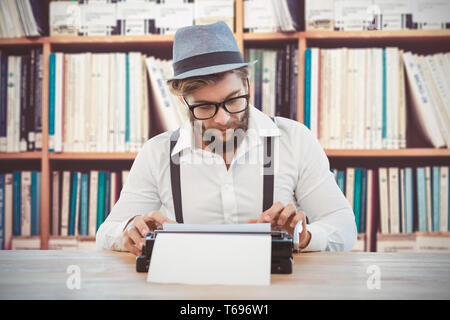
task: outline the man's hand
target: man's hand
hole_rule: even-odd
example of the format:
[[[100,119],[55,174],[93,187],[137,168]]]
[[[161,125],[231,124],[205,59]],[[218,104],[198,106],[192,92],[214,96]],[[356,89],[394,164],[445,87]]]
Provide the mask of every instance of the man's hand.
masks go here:
[[[142,248],[145,242],[144,238],[148,231],[154,230],[160,226],[164,223],[176,223],[176,222],[165,217],[161,212],[155,211],[156,212],[148,213],[141,215],[137,216],[132,219],[125,228],[122,235],[124,246],[129,251],[137,256],[141,255]]]
[[[302,221],[302,231],[299,235],[299,242],[300,248],[305,248],[309,244],[311,237],[310,232],[306,230],[306,217],[304,211],[296,211],[296,207],[292,204],[285,206],[280,202],[276,202],[272,207],[263,212],[258,219],[252,219],[248,220],[248,223],[271,223],[272,228],[275,229],[287,231],[293,237],[295,227],[299,221]]]

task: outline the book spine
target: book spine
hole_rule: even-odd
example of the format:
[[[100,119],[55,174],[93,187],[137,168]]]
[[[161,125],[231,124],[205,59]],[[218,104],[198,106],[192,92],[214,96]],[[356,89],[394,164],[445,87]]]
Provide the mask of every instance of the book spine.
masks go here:
[[[345,194],[345,171],[341,170],[339,170],[337,174],[337,183],[343,194]]]
[[[103,222],[104,210],[105,190],[105,172],[103,171],[99,171],[98,176],[98,182],[97,211],[97,230]]]
[[[111,173],[109,172],[105,172],[105,189],[103,203],[104,201],[104,209],[102,221],[105,221],[106,217],[109,215],[110,203],[110,195]]]
[[[81,177],[81,206],[80,211],[81,209],[80,220],[80,235],[88,235],[88,203],[89,205],[88,198],[89,193],[88,186],[88,175],[87,173],[83,173]]]
[[[69,226],[70,204],[70,198],[71,176],[71,171],[63,171],[62,176],[62,181],[61,204],[61,211],[60,236],[67,236],[69,231]]]
[[[37,181],[37,173],[36,171],[32,171],[31,176],[31,234],[32,236],[37,235],[35,231],[36,231],[36,227],[39,222],[37,220],[37,200],[36,195]]]
[[[125,62],[126,70],[125,76],[126,80],[126,88],[125,86],[126,97],[125,102],[126,100],[125,109],[125,142],[126,150],[129,151],[130,149],[130,96],[130,71],[129,54],[126,54],[126,58]]]
[[[386,234],[390,233],[389,212],[389,194],[388,177],[387,168],[379,168],[379,183],[380,205],[380,223],[381,233]]]
[[[89,229],[89,235],[94,236],[96,232],[96,228],[97,224],[96,225],[97,209],[97,203],[98,181],[98,171],[92,170],[91,172],[90,170],[89,201],[89,221],[88,225]]]
[[[0,152],[7,152],[7,114],[7,99],[8,77],[8,57],[3,53],[1,53],[0,62],[0,69],[1,67],[0,76],[0,135]]]
[[[3,250],[5,247],[5,176],[4,174],[0,174],[0,250]]]
[[[382,54],[382,142],[383,148],[387,148],[387,93],[387,77],[386,56],[386,50],[383,49]]]
[[[69,230],[68,235],[71,236],[75,235],[75,226],[76,212],[77,190],[77,186],[78,178],[77,180],[78,173],[75,171],[71,173],[71,179],[70,200],[70,204],[69,225]]]
[[[433,166],[432,169],[432,187],[431,185],[432,191],[432,220],[433,224],[432,231],[437,232],[440,230],[440,167],[438,166]]]
[[[412,168],[405,168],[405,220],[406,232],[408,233],[413,233],[414,217],[413,193],[413,177]]]
[[[52,221],[51,234],[55,236],[59,235],[60,215],[60,171],[53,171],[52,174]]]
[[[362,170],[359,168],[355,168],[354,181],[354,190],[353,203],[353,207],[355,218],[356,228],[357,226],[357,232],[360,233],[361,231],[360,225],[361,219],[361,190],[362,176],[361,178]]]
[[[366,231],[366,224],[367,204],[367,169],[362,169],[361,176],[361,204],[360,225],[360,233],[365,233]]]
[[[425,172],[426,192],[426,206],[427,212],[426,210],[427,226],[427,232],[432,232],[433,225],[432,220],[432,195],[431,190],[432,186],[431,175],[431,167],[427,166],[426,168],[425,166]]]
[[[31,236],[31,171],[22,171],[21,174],[21,236]]]
[[[311,50],[312,49],[308,48],[305,51],[305,82],[304,87],[305,85],[304,102],[304,123],[307,128],[311,129],[311,115],[310,117],[311,109],[310,111],[311,105],[311,54]]]
[[[36,50],[32,49],[30,53],[29,83],[28,88],[29,88],[28,99],[27,129],[28,135],[27,140],[28,144],[27,147],[27,151],[35,151],[35,121],[34,123],[35,115],[35,103],[34,105],[35,97],[36,75],[35,73],[36,67],[35,68],[36,63]]]
[[[417,197],[418,219],[418,231],[423,232],[427,232],[427,210],[426,191],[425,168],[417,168]]]
[[[389,182],[389,204],[390,206],[389,210],[390,216],[390,233],[399,233],[400,228],[399,219],[400,214],[399,213],[399,169],[395,167],[391,167],[393,168],[388,168]]]
[[[42,49],[36,49],[36,62],[35,69],[36,67],[35,73],[36,77],[35,86],[35,98],[34,102],[35,112],[35,122],[34,126],[35,134],[35,151],[42,151],[42,92],[43,70],[43,56]]]
[[[35,226],[35,233],[36,235],[40,235],[41,225],[41,200],[42,196],[41,191],[42,179],[42,175],[40,171],[37,171],[36,176],[36,186],[37,184],[36,193],[36,220],[37,222]]]
[[[56,53],[51,53],[49,57],[49,126],[48,131],[49,129],[49,151],[53,153],[55,146],[55,87],[56,57]]]
[[[29,56],[25,55],[21,57],[21,73],[20,78],[21,76],[20,85],[20,129],[19,152],[26,152],[28,143],[27,138],[28,138],[27,125],[28,101],[28,83],[29,77],[28,73],[29,67]]]
[[[291,86],[290,95],[289,100],[290,98],[290,111],[289,118],[293,120],[297,121],[298,87],[298,67],[299,69],[298,62],[298,44],[291,44],[291,63],[290,82]]]
[[[9,250],[11,247],[11,241],[13,233],[13,227],[14,213],[13,209],[14,205],[14,182],[13,173],[7,173],[3,176],[5,176],[5,190],[4,197],[5,201],[4,204],[5,209],[4,222],[4,237],[5,241],[4,248]]]
[[[448,215],[450,211],[449,208],[449,198],[448,194],[449,190],[449,166],[441,166],[440,171],[440,230],[438,230],[443,232],[448,231]]]

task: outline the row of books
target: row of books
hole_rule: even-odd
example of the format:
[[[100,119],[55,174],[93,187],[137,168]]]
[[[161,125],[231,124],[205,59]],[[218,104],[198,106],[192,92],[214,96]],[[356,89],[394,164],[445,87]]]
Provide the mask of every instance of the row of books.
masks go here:
[[[418,128],[426,139],[428,143],[435,147],[450,147],[450,53],[442,54],[444,53],[424,56],[406,52],[403,56],[411,96],[412,108],[417,119]]]
[[[233,31],[234,29],[234,0],[228,0],[111,0],[86,0],[70,1],[51,1],[49,14],[50,24],[50,35],[119,35],[172,34],[179,28],[186,26],[207,24],[220,20],[225,21]]]
[[[414,29],[446,29],[450,28],[450,5],[449,1],[433,0],[357,0],[305,0],[305,26],[306,30],[391,30]]]
[[[257,108],[270,116],[281,116],[297,120],[298,64],[298,44],[286,44],[283,49],[246,49],[244,53],[247,61],[256,61],[258,62],[249,66],[250,88],[250,102]]]
[[[292,32],[301,30],[303,27],[302,22],[303,18],[302,13],[302,6],[301,1],[297,0],[244,0],[244,32],[282,32]]]
[[[437,232],[450,231],[449,226],[449,167],[445,166],[428,167],[408,168],[379,168],[380,210],[380,221],[381,233],[397,233],[412,232],[416,230],[420,232]]]
[[[42,83],[43,69],[42,48],[37,49],[31,49],[27,54],[17,55],[11,55],[4,51],[0,50],[0,152],[14,152],[37,151],[42,149]]]
[[[45,1],[35,0],[4,0],[0,2],[0,38],[28,37],[39,36],[48,34],[44,7]]]
[[[41,171],[15,171],[13,172],[0,174],[0,249],[9,249],[11,246],[11,240],[13,236],[35,236],[40,235],[41,217]]]
[[[304,123],[320,141],[324,148],[367,149],[394,149],[406,147],[406,104],[402,52],[396,48],[386,48],[352,49],[346,48],[330,49],[308,48],[305,52],[305,85],[304,108]]]
[[[449,192],[449,166],[444,166],[413,167],[381,167],[377,169],[356,168],[352,167],[333,170],[337,184],[346,197],[354,212],[358,233],[374,234],[378,231],[383,234],[391,234],[421,232],[445,232],[450,231],[449,224],[450,219]]]
[[[49,67],[49,145],[50,151],[59,152],[65,151],[82,152],[136,152],[149,137],[149,103],[145,62],[145,56],[138,52],[129,53],[87,53],[75,54],[51,53]]]
[[[154,106],[155,113],[154,114],[158,120],[156,121],[160,126],[160,130],[165,131],[174,130],[180,127],[184,122],[188,120],[188,108],[175,96],[170,92],[166,80],[173,77],[172,64],[172,60],[159,59],[151,56],[148,56],[145,61],[151,85],[152,106]]]
[[[410,147],[444,147],[450,145],[450,54],[417,55],[391,47],[385,48],[353,49],[344,48],[330,49],[308,48],[305,52],[305,76],[304,123],[320,141],[324,148],[367,149],[394,149]],[[415,135],[407,135],[407,126],[414,129]]]
[[[51,223],[50,228],[52,236],[73,236],[84,235],[95,236],[97,230],[106,218],[116,202],[119,198],[122,188],[126,181],[129,171],[106,171],[92,170],[88,172],[63,170],[65,171],[52,171],[51,182]]]

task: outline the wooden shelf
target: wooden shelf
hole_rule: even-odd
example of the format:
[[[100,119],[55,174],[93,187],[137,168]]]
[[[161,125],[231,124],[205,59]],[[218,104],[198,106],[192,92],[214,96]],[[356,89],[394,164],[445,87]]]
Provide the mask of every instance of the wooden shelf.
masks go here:
[[[397,157],[428,157],[432,158],[441,157],[450,157],[450,149],[443,149],[421,148],[411,148],[407,149],[382,150],[352,149],[324,149],[328,157],[390,157],[388,158]]]
[[[17,153],[0,153],[0,160],[13,160],[32,159],[41,159],[42,157],[42,153],[40,152],[19,152]]]
[[[450,30],[400,30],[388,31],[383,30],[379,31],[309,31],[285,33],[281,32],[267,33],[242,33],[243,41],[275,41],[296,40],[301,38],[310,39],[342,39],[359,41],[363,39],[422,39],[426,38],[445,39],[450,39]],[[33,38],[6,38],[0,39],[0,46],[13,45],[32,45],[48,43],[51,44],[106,44],[111,43],[128,44],[126,43],[134,44],[165,43],[169,44],[173,43],[174,35],[142,35],[128,36],[122,35],[100,36],[53,36]]]
[[[70,152],[66,153],[49,153],[49,160],[134,160],[138,154],[134,152],[126,153],[103,153],[99,152],[73,153]]]
[[[58,36],[48,37],[47,40],[50,44],[159,44],[164,43],[169,44],[173,43],[174,35],[138,35],[134,36],[116,35],[112,35],[110,36]]]
[[[303,32],[299,35],[308,39],[342,39],[359,41],[363,39],[410,39],[437,38],[443,38],[450,39],[450,30],[396,30],[392,31],[380,30],[381,31],[376,30],[374,31],[309,31]]]

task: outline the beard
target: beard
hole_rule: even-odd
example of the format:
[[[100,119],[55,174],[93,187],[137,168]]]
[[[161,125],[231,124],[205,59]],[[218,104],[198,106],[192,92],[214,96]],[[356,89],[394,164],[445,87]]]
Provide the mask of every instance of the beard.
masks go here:
[[[204,123],[201,124],[201,130],[199,124],[201,122],[193,117],[192,113],[189,113],[190,120],[193,128],[194,128],[194,134],[197,139],[201,139],[202,145],[208,150],[216,153],[225,154],[232,151],[234,152],[242,142],[248,129],[249,117],[249,107],[243,113],[242,119],[238,120],[232,120],[225,126],[217,126],[206,128]],[[226,133],[221,132],[222,129],[227,129]]]

